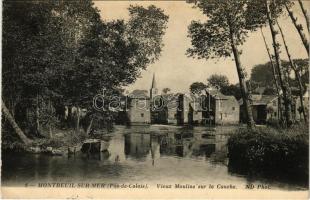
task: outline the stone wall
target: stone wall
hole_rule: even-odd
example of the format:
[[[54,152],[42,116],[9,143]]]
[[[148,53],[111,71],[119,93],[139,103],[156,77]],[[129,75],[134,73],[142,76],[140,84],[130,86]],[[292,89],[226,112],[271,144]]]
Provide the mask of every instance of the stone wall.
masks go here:
[[[228,98],[230,99],[220,100],[216,99],[215,112],[215,124],[219,125],[234,124],[238,124],[239,122],[239,116],[240,108],[238,103],[236,99],[234,98]]]
[[[130,123],[139,123],[148,124],[151,122],[150,107],[150,101],[147,99],[131,99],[130,101],[130,105],[128,113],[128,118]]]

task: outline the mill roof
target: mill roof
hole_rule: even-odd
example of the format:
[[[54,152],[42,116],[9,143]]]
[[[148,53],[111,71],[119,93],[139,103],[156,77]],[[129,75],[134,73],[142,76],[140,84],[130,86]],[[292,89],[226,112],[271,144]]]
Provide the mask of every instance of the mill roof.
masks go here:
[[[251,98],[252,101],[252,105],[266,105],[271,102],[278,98],[276,95],[252,95]],[[239,101],[240,105],[244,104],[243,103],[243,101],[241,98]]]
[[[267,104],[271,102],[276,99],[277,99],[277,96],[275,95],[252,95],[251,100],[252,98],[252,104],[255,105],[262,105]]]
[[[206,93],[211,95],[214,99],[219,100],[224,100],[235,99],[235,97],[233,96],[227,96],[221,93],[219,90],[215,89],[209,89],[211,90],[206,90]]]

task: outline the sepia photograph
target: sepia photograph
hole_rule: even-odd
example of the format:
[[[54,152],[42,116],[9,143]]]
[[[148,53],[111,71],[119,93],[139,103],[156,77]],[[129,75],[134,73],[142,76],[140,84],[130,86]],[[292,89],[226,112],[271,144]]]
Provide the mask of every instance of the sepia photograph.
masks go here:
[[[217,199],[309,199],[309,34],[310,0],[136,0],[2,0],[1,59],[1,198],[7,199]]]

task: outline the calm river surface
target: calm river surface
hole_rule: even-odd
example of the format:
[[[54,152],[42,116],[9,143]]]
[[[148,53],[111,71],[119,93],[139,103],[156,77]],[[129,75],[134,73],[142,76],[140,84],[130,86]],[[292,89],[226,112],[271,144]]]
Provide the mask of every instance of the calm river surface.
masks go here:
[[[170,126],[161,126],[153,125],[151,126],[135,126],[129,127],[117,126],[110,141],[109,152],[103,153],[89,157],[79,152],[75,157],[38,155],[26,154],[27,155],[13,154],[3,155],[2,172],[2,184],[6,186],[22,186],[26,184],[29,186],[37,186],[38,183],[55,182],[94,183],[136,183],[140,184],[147,183],[149,187],[156,187],[156,184],[211,184],[234,185],[239,189],[244,189],[246,184],[268,184],[272,189],[289,190],[307,189],[294,184],[285,182],[278,182],[231,173],[228,167],[227,149],[226,145],[229,133],[234,127],[218,127],[215,132],[203,127],[196,127],[192,129]]]

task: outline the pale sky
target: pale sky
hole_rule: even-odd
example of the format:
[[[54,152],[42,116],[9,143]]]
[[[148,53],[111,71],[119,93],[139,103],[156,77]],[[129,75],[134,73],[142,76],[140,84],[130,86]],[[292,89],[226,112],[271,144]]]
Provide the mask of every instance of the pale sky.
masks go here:
[[[165,14],[169,15],[168,27],[163,38],[164,46],[160,58],[153,64],[148,66],[146,70],[141,72],[141,77],[133,84],[125,88],[130,91],[137,89],[142,89],[149,90],[151,86],[152,76],[155,72],[157,84],[159,91],[166,87],[170,88],[174,92],[188,92],[190,84],[197,81],[201,82],[205,82],[210,75],[215,74],[221,74],[226,75],[231,83],[238,83],[238,78],[235,64],[232,58],[213,60],[201,60],[190,58],[185,55],[186,51],[191,45],[190,38],[187,37],[188,26],[192,20],[199,20],[204,21],[207,19],[198,8],[193,8],[193,4],[189,4],[184,1],[95,1],[95,5],[100,11],[103,20],[124,19],[128,19],[128,9],[129,5],[141,5],[146,7],[152,4],[163,9]],[[243,52],[241,56],[241,61],[249,76],[252,68],[254,65],[268,62],[269,60],[260,31],[253,32],[255,33],[250,33],[246,43],[241,48]],[[288,16],[280,18],[279,22],[285,34],[287,43],[289,47],[293,59],[298,58],[307,58],[307,53],[301,41],[297,31]],[[306,28],[306,24],[300,8],[297,2],[294,8],[294,13],[300,23]],[[272,51],[271,35],[268,27],[263,29],[265,35],[270,48]],[[281,59],[288,59],[284,49],[282,49]],[[310,13],[310,1],[304,3],[304,5]],[[281,37],[278,38],[282,45]]]

